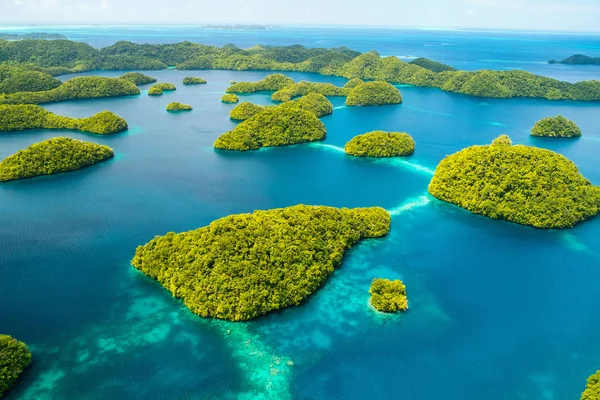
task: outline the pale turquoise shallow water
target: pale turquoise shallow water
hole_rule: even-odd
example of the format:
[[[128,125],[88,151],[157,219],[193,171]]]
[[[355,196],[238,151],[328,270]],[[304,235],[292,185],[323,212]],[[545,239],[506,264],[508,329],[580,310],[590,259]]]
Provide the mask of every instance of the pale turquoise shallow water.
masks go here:
[[[402,87],[403,105],[372,108],[345,108],[342,99],[333,99],[335,113],[323,119],[329,131],[323,143],[240,153],[215,152],[211,145],[218,135],[236,125],[227,118],[231,106],[218,102],[229,81],[256,80],[268,74],[261,72],[203,71],[199,72],[161,71],[149,73],[161,81],[179,83],[187,74],[206,77],[208,85],[184,87],[158,98],[145,96],[48,104],[50,110],[63,115],[88,116],[107,108],[126,118],[132,128],[126,133],[105,138],[75,132],[43,130],[0,134],[0,159],[39,140],[64,135],[110,145],[118,153],[114,160],[75,173],[0,184],[0,329],[31,344],[35,362],[7,399],[219,399],[223,398],[364,399],[577,399],[587,376],[600,367],[599,266],[598,240],[600,217],[566,231],[545,231],[482,218],[431,198],[425,193],[433,170],[442,157],[470,145],[488,143],[500,133],[509,133],[515,142],[553,149],[570,158],[593,183],[600,184],[598,104],[536,100],[500,100],[472,98],[431,89]],[[228,214],[292,205],[300,203],[351,207],[381,205],[393,213],[392,232],[385,239],[365,241],[352,250],[326,286],[303,305],[242,324],[209,321],[193,316],[160,286],[134,271],[129,262],[137,246],[164,232],[193,229]],[[344,143],[356,134],[376,129],[408,131],[418,143],[415,155],[401,160],[352,159],[341,152]],[[405,315],[382,318],[368,308],[368,286],[373,277],[402,278],[407,285],[411,308]],[[528,129],[541,117],[560,113],[577,122],[585,134],[580,140],[556,141],[529,138]],[[173,100],[194,105],[192,113],[168,114],[163,107]],[[344,79],[296,73],[293,78],[342,84]],[[264,104],[270,103],[267,93],[243,97]]]

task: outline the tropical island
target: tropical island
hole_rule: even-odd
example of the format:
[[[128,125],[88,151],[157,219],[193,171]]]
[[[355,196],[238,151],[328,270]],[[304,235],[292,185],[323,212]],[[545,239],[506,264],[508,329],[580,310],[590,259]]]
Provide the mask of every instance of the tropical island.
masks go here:
[[[402,101],[402,97],[400,91],[395,86],[383,81],[376,81],[372,82],[366,82],[356,86],[350,90],[346,99],[346,106],[366,106],[385,105],[400,104]]]
[[[230,117],[232,120],[243,121],[268,108],[278,107],[283,108],[296,108],[312,112],[319,118],[332,113],[333,111],[333,106],[329,100],[323,95],[315,93],[310,93],[295,100],[282,103],[276,106],[263,106],[254,104],[250,102],[242,102],[231,110]]]
[[[221,102],[229,104],[237,103],[239,102],[239,98],[237,95],[229,93],[225,93],[221,98]]]
[[[294,80],[282,74],[271,74],[261,80],[254,82],[238,82],[234,83],[226,89],[226,93],[252,93],[262,91],[276,91],[294,84]]]
[[[547,62],[550,64],[558,64],[581,65],[600,65],[600,57],[592,57],[580,54],[575,55],[571,56],[559,61],[553,59]]]
[[[531,131],[531,135],[541,137],[563,138],[580,137],[582,134],[580,128],[572,121],[560,115],[553,117],[548,117],[536,122]]]
[[[124,119],[109,111],[104,111],[87,118],[74,118],[57,115],[37,105],[0,105],[0,131],[15,131],[31,129],[65,129],[78,130],[101,135],[105,135],[118,133],[128,129],[127,123]]]
[[[61,81],[49,74],[44,72],[5,65],[0,65],[0,94],[10,94],[20,92],[31,92],[51,90],[61,85]]]
[[[10,389],[19,376],[31,363],[31,353],[26,344],[13,338],[10,335],[0,334],[0,398],[7,391]]]
[[[344,86],[344,88],[348,89],[352,89],[357,86],[363,84],[364,82],[362,79],[358,78],[353,78],[349,80],[348,80]]]
[[[450,70],[435,72],[414,63],[407,63],[393,56],[383,58],[375,51],[362,53],[343,47],[326,49],[322,48],[308,48],[297,45],[284,47],[278,46],[257,46],[247,49],[230,46],[217,47],[187,42],[171,44],[138,44],[122,41],[101,49],[96,49],[85,43],[66,41],[0,41],[0,60],[54,74],[59,74],[95,70],[134,69],[142,70],[157,69],[166,69],[169,64],[180,70],[196,70],[211,69],[314,72],[326,75],[372,80],[434,88],[468,95],[498,98],[529,97],[562,100],[600,101],[600,81],[596,80],[571,83],[537,75],[522,70],[498,71],[491,70],[473,71]]]
[[[388,313],[395,313],[399,311],[404,311],[408,310],[408,303],[405,286],[401,280],[397,280],[391,281],[387,279],[376,278],[372,281],[369,292],[371,294],[370,303],[377,311]]]
[[[228,216],[214,221],[209,225],[192,231],[177,234],[172,232],[153,239],[145,245],[138,247],[131,264],[146,275],[158,281],[175,297],[183,299],[184,304],[194,313],[200,316],[237,321],[246,321],[279,309],[299,305],[320,287],[341,263],[345,252],[360,239],[381,237],[387,234],[390,228],[390,217],[387,211],[379,207],[350,209],[319,206],[298,205],[291,207]]]
[[[171,102],[166,106],[166,110],[169,111],[189,111],[193,109],[194,108],[190,105],[185,104],[178,102]]]
[[[0,33],[0,40],[9,40],[13,41],[18,40],[65,40],[68,38],[64,35],[55,33],[34,32],[30,33],[19,34],[15,33]]]
[[[477,214],[539,228],[568,228],[597,214],[600,210],[600,187],[594,186],[580,174],[575,164],[563,156],[549,150],[521,145],[513,145],[508,136],[503,135],[493,141],[491,145],[469,147],[444,158],[437,167],[434,176],[429,185],[429,193],[441,200],[452,203]]]
[[[208,82],[207,81],[199,77],[185,77],[183,80],[183,84],[186,85],[192,85],[205,84]]]
[[[327,83],[300,81],[302,82],[295,83],[273,93],[271,97],[273,101],[287,102],[298,96],[304,96],[310,93],[315,93],[330,97],[344,97],[348,95],[350,89],[341,88],[329,83]]]
[[[273,147],[290,145],[321,140],[325,139],[326,131],[325,125],[312,112],[295,108],[270,107],[242,122],[232,130],[220,136],[214,143],[215,149],[244,151],[251,150],[256,150],[262,147]]]
[[[581,400],[600,400],[600,370],[588,378],[586,387],[585,391],[581,394]]]
[[[451,66],[422,57],[419,57],[409,62],[409,64],[416,65],[429,70],[436,73],[450,71],[456,71],[457,69]]]
[[[140,94],[138,87],[129,80],[116,78],[109,78],[93,76],[86,76],[84,77],[75,77],[50,90],[31,92],[24,91],[5,95],[0,95],[0,104],[39,104],[64,101],[68,100],[123,96],[138,95]]]
[[[158,80],[157,79],[150,76],[148,76],[138,72],[129,72],[120,76],[119,79],[123,79],[128,80],[132,82],[137,86],[142,85],[153,83],[154,83]]]
[[[48,175],[77,170],[103,161],[114,156],[114,152],[111,148],[106,146],[65,137],[57,137],[34,144],[6,158],[0,162],[0,181],[8,181],[29,178],[44,175]]]
[[[356,136],[346,143],[344,150],[348,155],[360,157],[388,157],[407,156],[414,153],[415,146],[415,142],[411,136],[407,133],[395,132],[374,131]]]

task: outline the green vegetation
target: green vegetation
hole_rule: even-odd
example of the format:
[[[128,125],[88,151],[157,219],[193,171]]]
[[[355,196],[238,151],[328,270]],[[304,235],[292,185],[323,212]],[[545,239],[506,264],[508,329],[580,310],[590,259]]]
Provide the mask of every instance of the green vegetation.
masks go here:
[[[347,96],[349,89],[341,88],[329,83],[318,83],[302,81],[293,84],[275,92],[272,96],[272,100],[277,101],[286,102],[291,100],[295,97],[301,96],[305,96],[311,93],[322,94],[320,95],[331,97],[342,97]]]
[[[567,228],[595,215],[600,211],[600,187],[594,186],[580,174],[576,166],[569,160],[561,155],[548,150],[520,145],[511,145],[509,137],[503,136],[493,142],[491,146],[472,146],[447,157],[441,161],[429,186],[429,192],[438,199],[455,204],[477,214],[540,228]]]
[[[23,40],[27,39],[46,40],[63,39],[67,39],[67,37],[61,34],[52,33],[36,32],[21,34],[13,33],[0,33],[0,39],[7,40]]]
[[[168,104],[166,108],[168,112],[169,111],[188,111],[193,109],[194,108],[190,105],[185,104],[177,102],[173,102]]]
[[[346,100],[346,106],[368,106],[379,105],[398,104],[402,102],[402,97],[399,90],[389,83],[381,81],[377,81],[373,82],[366,82],[353,88],[349,93]]]
[[[148,95],[151,96],[158,96],[163,95],[163,90],[158,87],[155,85],[151,87],[150,88],[148,91]]]
[[[0,334],[0,398],[12,386],[19,376],[31,363],[31,353],[25,343],[17,340],[8,335]]]
[[[545,118],[537,122],[532,129],[531,136],[550,137],[558,137],[560,138],[581,137],[581,130],[574,122],[560,115],[557,116]]]
[[[408,303],[405,286],[401,280],[397,280],[391,281],[387,279],[376,278],[372,281],[369,292],[371,294],[370,303],[376,310],[388,313],[394,313],[398,311],[404,311],[408,310]]]
[[[151,87],[159,89],[164,92],[165,91],[176,91],[176,86],[170,83],[159,83],[154,85]]]
[[[184,303],[191,311],[200,316],[239,321],[249,320],[276,310],[300,304],[321,286],[341,263],[345,251],[362,238],[372,238],[384,236],[390,231],[390,215],[382,208],[339,209],[331,207],[298,205],[291,207],[230,216],[216,220],[209,225],[192,231],[176,234],[172,232],[160,237],[156,237],[144,246],[138,247],[132,262],[133,266],[151,278],[158,280],[175,297],[183,299]]]
[[[230,113],[230,118],[234,120],[241,121],[247,120],[249,118],[263,111],[266,107],[246,101],[241,103],[232,109]]]
[[[0,94],[8,94],[20,92],[32,92],[50,90],[55,88],[62,84],[60,80],[56,79],[51,75],[47,73],[16,67],[0,65]]]
[[[47,175],[77,170],[105,160],[114,156],[114,151],[106,146],[65,137],[58,137],[34,144],[6,158],[0,162],[0,181],[7,181],[34,177],[42,175]]]
[[[560,63],[560,64],[583,65],[600,65],[600,57],[592,57],[580,54],[576,54],[560,61],[554,60],[550,60],[549,63],[552,64]]]
[[[239,102],[239,97],[234,94],[226,93],[228,94],[224,94],[221,98],[221,102],[230,104]]]
[[[388,157],[405,156],[413,154],[415,146],[415,142],[410,135],[406,133],[394,132],[375,131],[356,136],[346,143],[345,148],[346,153],[353,156],[364,157]]]
[[[104,135],[117,133],[126,130],[128,127],[127,122],[122,118],[109,111],[104,111],[87,118],[73,118],[61,116],[52,113],[37,105],[0,105],[0,131],[14,131],[32,129],[68,129],[79,130],[92,133]]]
[[[136,85],[130,81],[122,79],[109,78],[89,76],[90,77],[78,77],[70,79],[59,86],[51,90],[35,92],[21,92],[0,96],[0,104],[40,104],[70,100],[135,95],[139,94],[140,92]]]
[[[203,79],[199,77],[185,77],[183,80],[183,84],[186,85],[191,85],[204,84],[208,83]]]
[[[12,64],[49,73],[53,75],[97,69],[162,69],[174,64],[179,70],[213,69],[314,72],[326,75],[340,76],[350,79],[374,80],[428,87],[470,95],[500,98],[529,97],[561,100],[600,101],[600,81],[582,81],[574,84],[536,75],[523,71],[451,71],[435,72],[429,69],[439,70],[439,65],[421,61],[408,63],[393,57],[382,57],[374,51],[361,54],[343,47],[327,49],[317,48],[307,48],[297,45],[285,47],[271,46],[257,46],[247,49],[230,46],[218,47],[186,42],[171,44],[138,44],[122,41],[106,48],[96,49],[86,44],[62,40],[45,41],[25,40],[12,42],[0,40],[0,59]],[[276,89],[251,88],[251,90],[279,90],[294,83],[289,81]],[[416,63],[425,65],[425,69]]]
[[[417,58],[408,63],[410,64],[417,65],[428,70],[438,73],[448,71],[457,71],[454,67],[441,63],[426,58],[420,57],[422,58]]]
[[[333,106],[327,98],[321,94],[315,93],[310,93],[297,99],[292,101],[282,103],[277,107],[286,108],[296,108],[312,112],[318,117],[321,117],[333,113]]]
[[[238,82],[233,84],[225,90],[228,93],[252,93],[260,91],[277,91],[295,83],[293,79],[281,74],[272,74],[257,82]]]
[[[142,85],[146,84],[155,83],[158,79],[143,74],[138,72],[129,72],[120,76],[119,79],[123,79],[128,80],[132,82],[136,85]]]
[[[364,83],[364,82],[362,79],[358,78],[352,78],[354,79],[350,79],[344,86],[344,88],[348,89],[352,89]]]
[[[270,107],[255,115],[236,126],[233,130],[221,135],[215,142],[214,147],[218,149],[243,151],[254,150],[264,147],[275,147],[321,140],[325,138],[326,132],[324,124],[318,119],[314,113],[296,108]]]
[[[600,370],[588,378],[587,385],[585,390],[581,396],[581,400],[600,400]]]

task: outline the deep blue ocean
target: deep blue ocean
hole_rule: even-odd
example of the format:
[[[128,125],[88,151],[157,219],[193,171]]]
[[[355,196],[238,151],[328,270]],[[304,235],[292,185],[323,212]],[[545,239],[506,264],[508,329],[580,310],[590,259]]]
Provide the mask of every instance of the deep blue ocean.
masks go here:
[[[0,184],[0,332],[10,334],[29,344],[35,360],[6,399],[152,399],[179,400],[238,399],[359,400],[370,399],[461,400],[578,400],[587,377],[600,368],[600,251],[600,216],[563,231],[541,230],[477,216],[428,196],[427,185],[438,162],[447,155],[474,144],[485,144],[506,132],[517,143],[549,148],[570,158],[591,182],[600,186],[600,103],[522,99],[486,99],[400,85],[405,102],[397,106],[346,108],[341,98],[333,98],[334,114],[323,118],[328,130],[325,142],[239,153],[214,152],[213,140],[236,125],[227,117],[232,107],[218,101],[231,80],[259,80],[269,72],[164,70],[147,72],[161,81],[176,83],[178,91],[150,98],[144,85],[140,96],[55,103],[46,108],[63,116],[82,117],[107,109],[127,118],[130,128],[126,133],[105,137],[70,131],[37,130],[0,134],[0,159],[36,142],[62,135],[105,144],[116,150],[115,159],[75,172]],[[135,271],[130,262],[137,246],[167,232],[195,229],[228,214],[293,205],[301,203],[344,207],[383,206],[393,214],[391,233],[385,238],[364,241],[352,249],[326,285],[303,304],[247,323],[212,321],[195,316],[158,284]],[[545,61],[578,53],[600,54],[600,36],[587,35],[318,28],[285,28],[262,31],[204,30],[172,27],[118,28],[30,27],[30,31],[59,32],[99,47],[121,40],[160,43],[185,39],[210,44],[300,44],[326,47],[344,45],[361,51],[374,49],[385,55],[425,56],[463,68],[518,68],[574,81],[600,78],[600,67],[549,66]],[[410,132],[417,144],[414,156],[395,160],[354,159],[343,154],[343,146],[352,136],[377,129]],[[381,317],[368,308],[368,287],[374,276],[405,281],[411,309],[404,315]],[[584,137],[570,140],[530,138],[529,131],[538,118],[562,114],[580,125]],[[303,73],[289,73],[295,79],[343,84],[346,79]],[[174,114],[164,111],[171,100],[194,105],[193,112]],[[189,87],[180,84],[184,76],[203,76],[209,84]],[[270,94],[244,95],[242,99],[269,105]],[[122,71],[86,73],[117,77]]]

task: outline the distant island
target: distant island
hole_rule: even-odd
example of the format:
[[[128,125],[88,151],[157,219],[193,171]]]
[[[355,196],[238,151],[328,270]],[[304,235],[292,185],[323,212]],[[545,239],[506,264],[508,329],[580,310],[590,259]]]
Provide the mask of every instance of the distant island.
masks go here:
[[[167,105],[166,108],[167,111],[189,111],[193,109],[192,105],[185,104],[178,102],[172,102]]]
[[[582,134],[580,128],[572,121],[560,115],[553,117],[548,117],[536,122],[531,131],[532,136],[544,137],[563,138],[580,137]]]
[[[56,40],[61,39],[65,40],[68,39],[65,35],[53,33],[33,32],[35,33],[16,34],[18,33],[0,33],[0,40],[7,40],[11,41],[31,39]]]
[[[600,57],[592,57],[580,54],[576,54],[565,59],[558,61],[553,59],[548,62],[550,64],[560,64],[581,65],[600,65]]]
[[[282,103],[276,106],[263,106],[254,104],[250,102],[242,102],[230,111],[230,117],[232,120],[243,121],[269,108],[277,107],[282,108],[296,108],[312,112],[318,117],[321,117],[333,113],[333,105],[326,97],[321,94],[315,93],[310,93],[295,100]]]
[[[146,244],[137,248],[132,265],[146,275],[157,280],[175,297],[180,298],[191,311],[199,316],[236,321],[246,321],[279,309],[298,305],[323,285],[334,271],[342,262],[344,253],[361,239],[381,237],[389,233],[390,225],[390,214],[380,207],[348,209],[319,206],[298,205],[290,207],[229,216],[213,221],[210,225],[194,230],[177,234],[172,232],[156,237]]]
[[[503,134],[493,141],[491,145],[469,147],[444,158],[437,167],[434,176],[429,185],[429,193],[441,200],[455,204],[477,214],[539,228],[552,229],[571,228],[577,223],[592,217],[600,212],[600,187],[592,185],[587,179],[583,177],[574,164],[564,156],[549,150],[521,145],[513,145],[509,137]]]
[[[296,108],[270,107],[265,110],[251,117],[238,125],[232,130],[220,136],[213,145],[216,149],[241,151],[256,150],[262,147],[276,147],[315,141],[324,140],[326,133],[325,125],[312,112]]]
[[[600,101],[600,81],[584,81],[571,83],[537,75],[521,70],[500,71],[492,70],[469,71],[461,70],[452,70],[431,60],[408,63],[394,56],[382,57],[375,51],[362,53],[343,47],[329,48],[308,48],[298,45],[284,47],[278,46],[258,46],[242,49],[234,45],[219,47],[187,42],[168,44],[137,44],[126,41],[120,41],[111,46],[97,49],[87,44],[65,40],[53,41],[10,41],[0,40],[0,59],[24,69],[33,69],[53,75],[94,70],[142,70],[165,69],[172,65],[179,70],[203,70],[208,69],[312,72],[330,76],[340,76],[348,79],[359,78],[366,81],[379,81],[433,88],[477,97],[508,98],[525,97],[563,100]]]
[[[580,400],[596,400],[600,399],[600,369],[597,372],[588,378],[586,388],[582,394]]]
[[[193,85],[204,84],[208,83],[203,79],[199,77],[185,77],[183,80],[183,84],[186,85]]]
[[[377,311],[388,313],[394,313],[400,311],[404,311],[408,310],[408,303],[405,286],[401,280],[397,280],[391,281],[387,279],[376,278],[372,281],[369,292],[371,294],[370,303]]]
[[[388,157],[407,156],[413,154],[415,146],[415,142],[411,136],[407,133],[395,132],[375,131],[356,136],[346,143],[344,150],[348,154],[352,156],[363,157]]]
[[[26,344],[13,338],[10,335],[0,334],[0,398],[8,390],[10,389],[19,376],[31,363],[32,358],[31,353]]]
[[[147,84],[154,83],[158,80],[157,79],[150,76],[148,76],[138,72],[128,72],[119,77],[119,79],[123,79],[128,80],[139,86],[139,85],[143,85]]]

